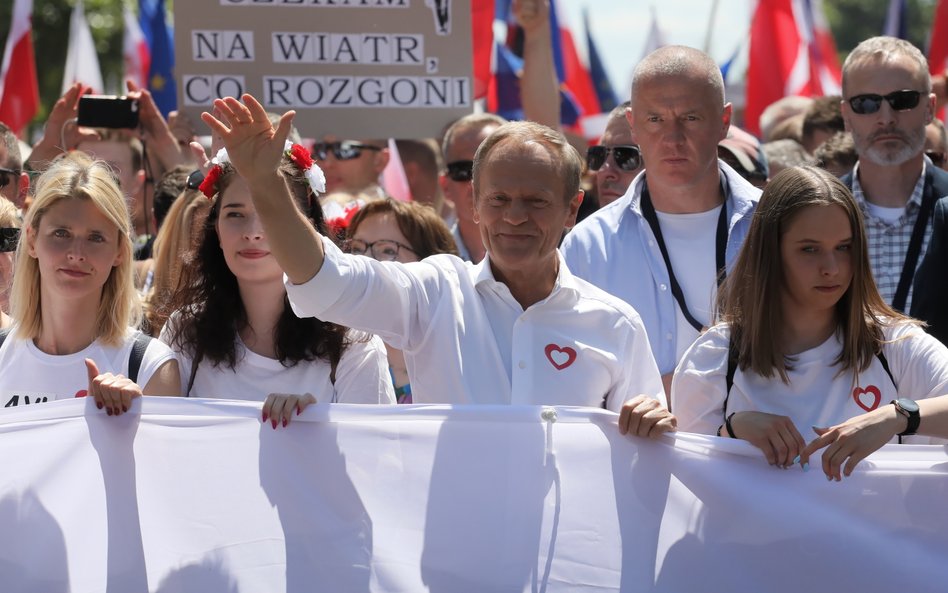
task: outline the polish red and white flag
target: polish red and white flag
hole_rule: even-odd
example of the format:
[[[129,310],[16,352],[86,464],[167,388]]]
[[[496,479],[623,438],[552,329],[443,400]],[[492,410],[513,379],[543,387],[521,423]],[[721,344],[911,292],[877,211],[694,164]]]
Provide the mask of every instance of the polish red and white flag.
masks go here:
[[[39,106],[39,96],[34,54],[31,35],[31,19],[33,4],[32,0],[14,0],[11,22],[11,27],[5,46],[0,74],[0,120],[10,127],[18,135],[36,113]]]
[[[129,7],[125,6],[123,10],[124,27],[123,46],[124,76],[126,80],[132,80],[138,88],[148,88],[148,76],[150,65],[150,51],[147,41],[137,18]]]

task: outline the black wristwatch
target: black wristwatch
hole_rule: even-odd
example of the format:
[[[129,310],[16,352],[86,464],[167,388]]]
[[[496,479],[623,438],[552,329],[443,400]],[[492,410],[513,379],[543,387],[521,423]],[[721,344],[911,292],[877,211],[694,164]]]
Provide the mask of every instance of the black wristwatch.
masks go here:
[[[907,418],[907,426],[906,430],[898,434],[898,436],[907,436],[915,434],[919,426],[920,421],[919,406],[915,401],[907,398],[899,398],[890,402],[894,405],[898,413]]]

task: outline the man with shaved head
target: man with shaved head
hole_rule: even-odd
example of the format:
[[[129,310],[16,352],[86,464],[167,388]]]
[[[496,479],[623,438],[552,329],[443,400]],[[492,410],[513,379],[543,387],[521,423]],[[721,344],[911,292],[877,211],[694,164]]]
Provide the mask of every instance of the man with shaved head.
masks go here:
[[[658,49],[640,62],[633,73],[632,106],[626,113],[646,167],[620,199],[587,218],[568,234],[561,249],[572,272],[633,305],[644,321],[654,355],[668,390],[677,361],[705,325],[710,324],[719,274],[734,261],[748,229],[760,192],[717,157],[717,143],[726,138],[732,115],[731,105],[725,102],[723,81],[717,64],[707,55],[689,47],[669,46]]]

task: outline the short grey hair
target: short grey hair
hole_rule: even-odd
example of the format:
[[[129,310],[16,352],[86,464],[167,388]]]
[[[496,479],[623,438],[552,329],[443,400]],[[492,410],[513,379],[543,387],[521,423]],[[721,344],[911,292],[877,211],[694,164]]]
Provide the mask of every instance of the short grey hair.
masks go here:
[[[0,144],[6,148],[7,156],[7,162],[2,164],[8,168],[16,169],[18,170],[22,169],[22,159],[18,140],[16,136],[6,124],[0,122]]]
[[[853,70],[867,64],[880,61],[884,62],[897,57],[907,57],[917,64],[917,74],[922,80],[925,93],[931,93],[932,85],[927,60],[919,49],[907,41],[898,38],[885,36],[879,36],[867,39],[858,44],[847,57],[842,66],[842,86],[844,98],[847,94],[847,80]]]

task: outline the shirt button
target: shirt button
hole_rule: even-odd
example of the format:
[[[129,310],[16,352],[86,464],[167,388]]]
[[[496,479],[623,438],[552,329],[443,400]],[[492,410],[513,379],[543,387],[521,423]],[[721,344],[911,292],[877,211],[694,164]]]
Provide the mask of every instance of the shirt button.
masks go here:
[[[660,290],[665,291],[667,290],[667,288],[666,284],[662,283],[664,284],[660,284]]]
[[[521,361],[523,360],[519,361],[518,366],[520,369],[524,369],[526,368],[526,364],[525,361]]]

